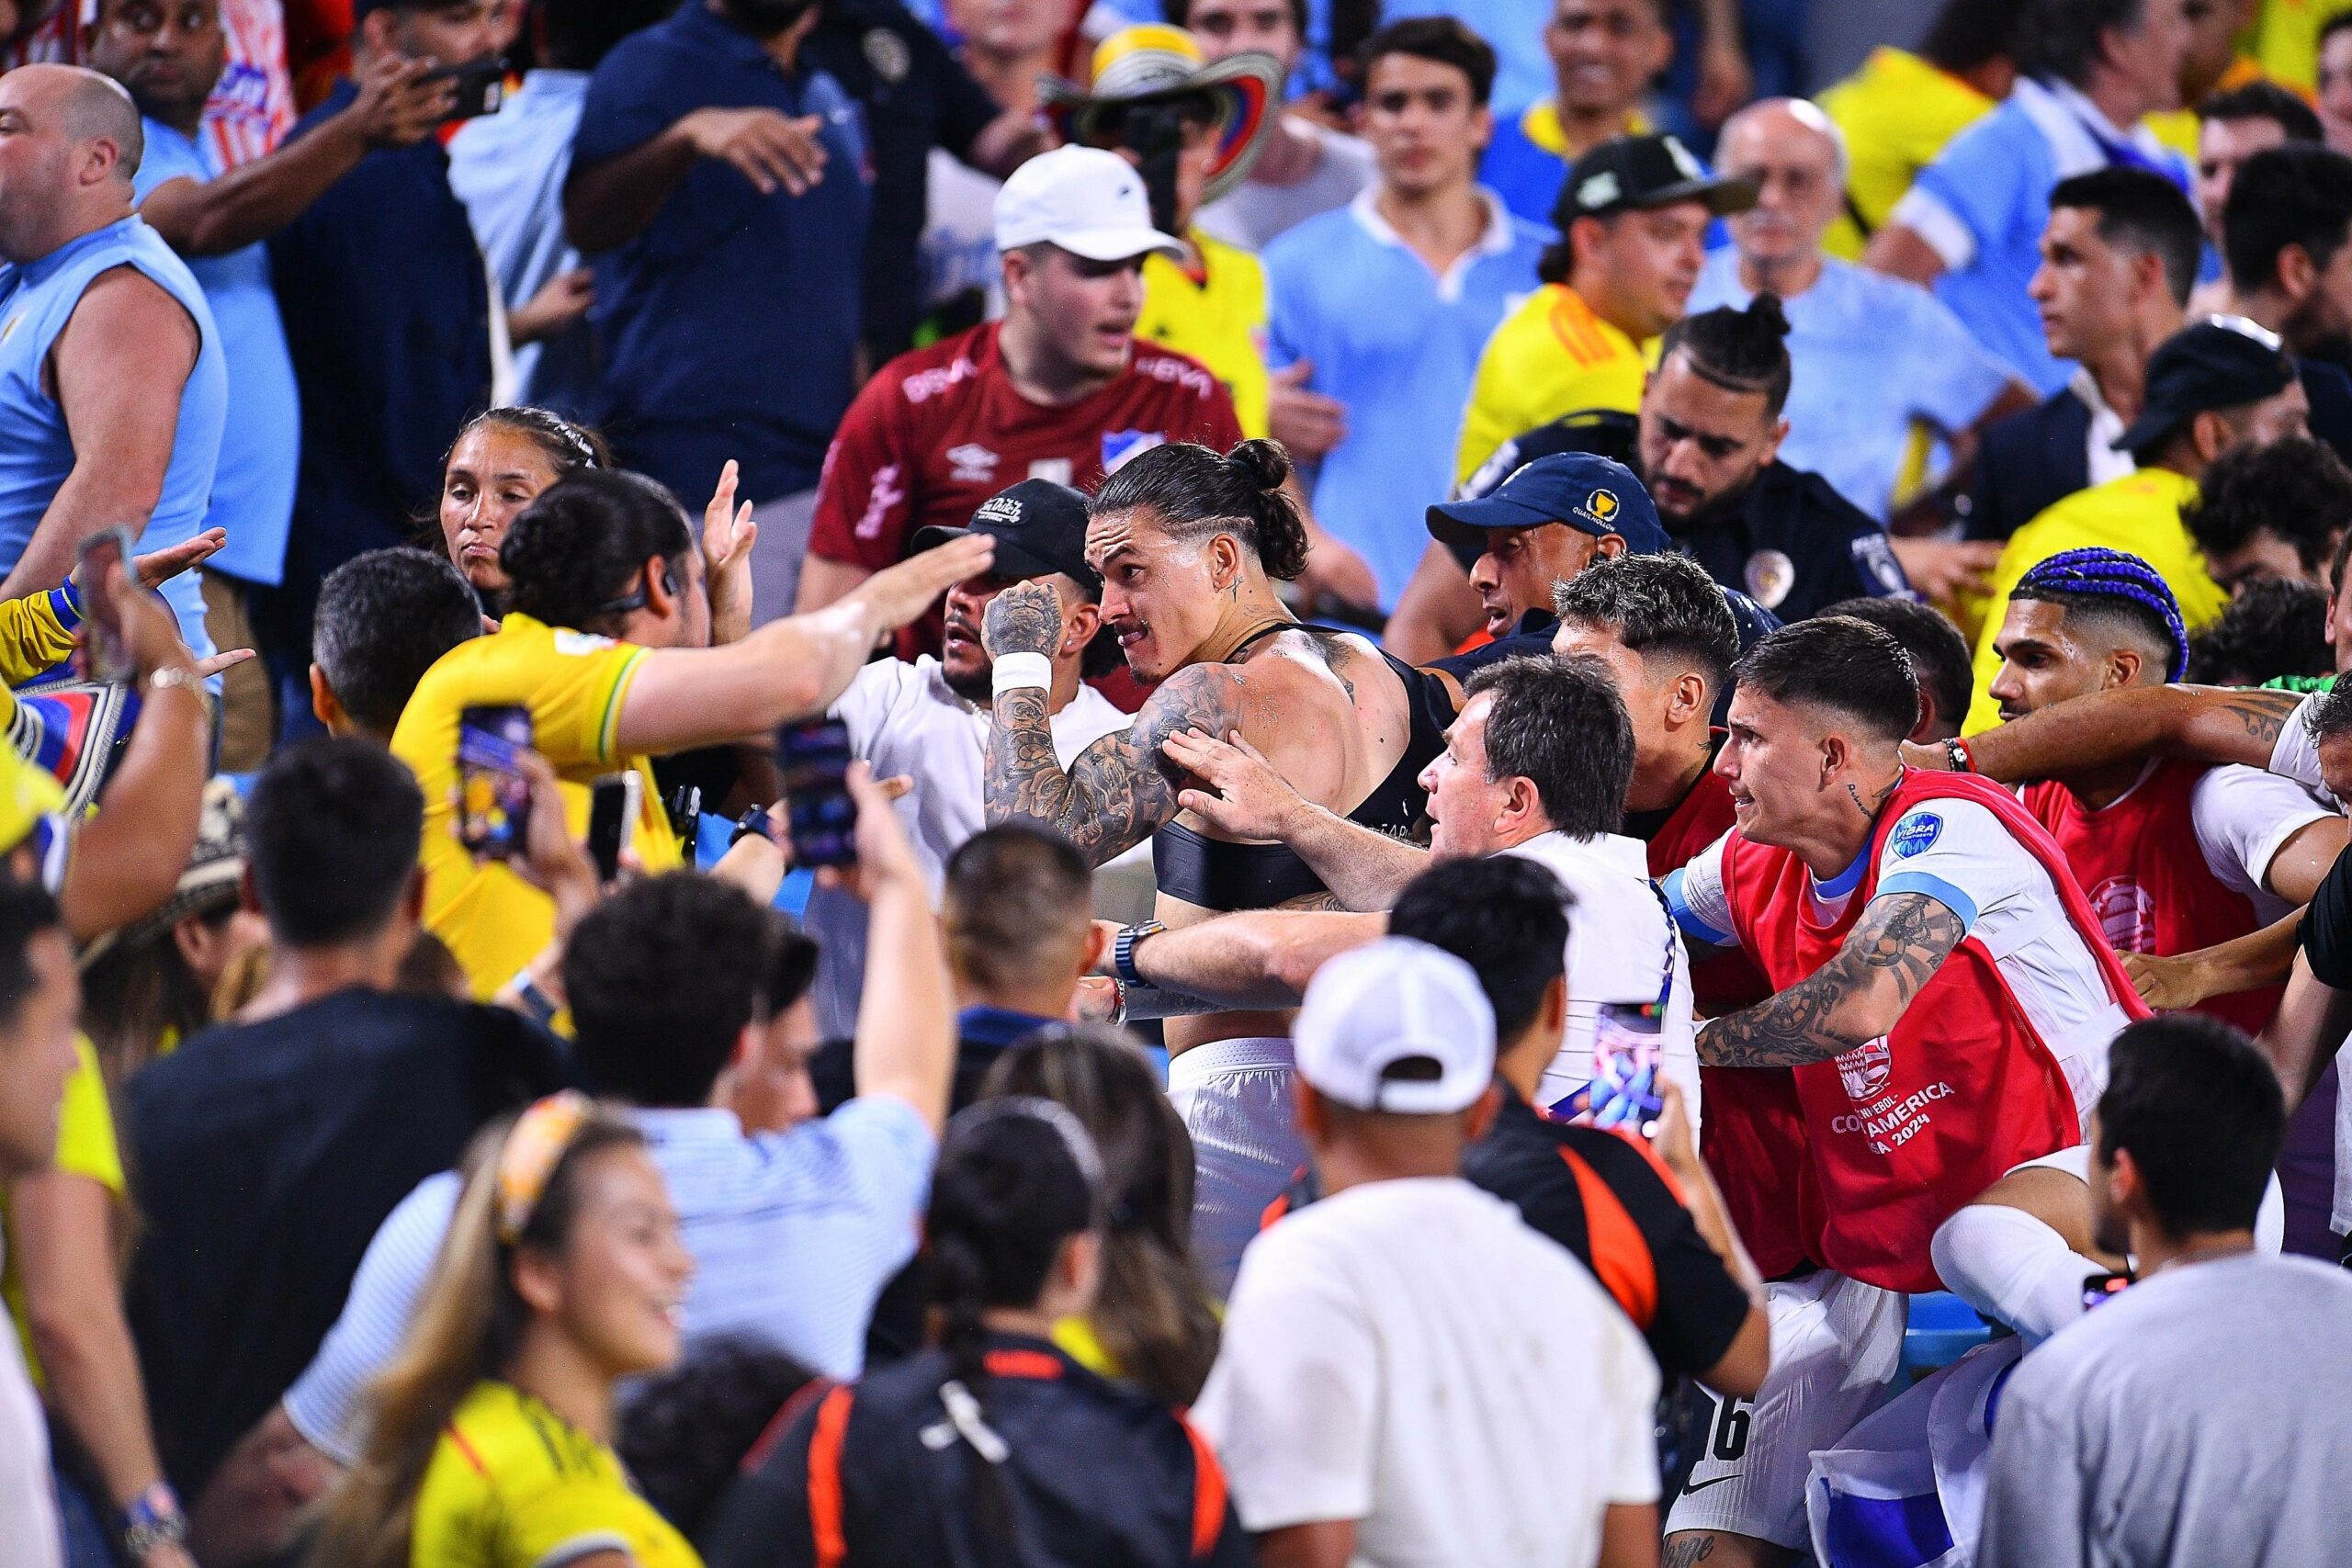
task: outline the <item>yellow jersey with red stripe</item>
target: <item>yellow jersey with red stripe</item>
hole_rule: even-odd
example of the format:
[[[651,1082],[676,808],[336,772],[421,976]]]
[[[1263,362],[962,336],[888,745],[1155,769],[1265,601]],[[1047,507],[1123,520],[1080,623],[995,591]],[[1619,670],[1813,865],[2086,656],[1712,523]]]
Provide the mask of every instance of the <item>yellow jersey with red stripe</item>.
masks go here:
[[[1638,408],[1647,365],[1645,346],[1597,314],[1575,289],[1562,283],[1542,286],[1498,326],[1482,352],[1458,442],[1455,483],[1464,482],[1502,443],[1570,412],[1597,408],[1633,412]]]
[[[96,1182],[118,1201],[125,1196],[127,1187],[111,1107],[103,1074],[94,1046],[85,1034],[75,1037],[76,1068],[67,1080],[58,1113],[58,1141],[51,1168],[59,1173],[79,1176]],[[22,1280],[19,1275],[19,1249],[11,1227],[4,1263],[0,1263],[0,1290],[19,1340],[25,1364],[37,1387],[46,1388],[46,1377],[29,1334]],[[6,1199],[0,1193],[0,1223],[7,1219]]]
[[[660,873],[683,864],[682,851],[662,807],[650,759],[615,755],[619,713],[634,673],[650,649],[596,636],[548,626],[526,615],[509,614],[496,633],[461,644],[441,658],[420,681],[395,729],[390,749],[413,772],[425,799],[421,860],[425,881],[424,924],[452,950],[478,998],[492,998],[545,947],[554,934],[552,901],[498,861],[478,863],[456,837],[453,821],[459,715],[471,706],[522,705],[530,712],[534,745],[558,773],[573,836],[585,836],[593,781],[608,773],[632,769],[641,774],[643,806],[630,841],[646,872]]]
[[[529,1568],[568,1562],[601,1551],[625,1551],[636,1568],[702,1568],[695,1549],[630,1486],[624,1466],[611,1448],[570,1424],[541,1401],[500,1380],[476,1384],[444,1429],[425,1470],[413,1517],[410,1560],[413,1568]]]

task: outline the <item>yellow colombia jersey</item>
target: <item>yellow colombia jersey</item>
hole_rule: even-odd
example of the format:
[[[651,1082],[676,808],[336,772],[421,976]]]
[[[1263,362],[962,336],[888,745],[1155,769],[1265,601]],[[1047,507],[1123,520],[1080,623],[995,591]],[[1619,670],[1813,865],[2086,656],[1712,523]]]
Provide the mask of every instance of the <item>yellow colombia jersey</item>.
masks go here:
[[[2077,548],[2101,547],[2132,552],[2148,562],[2166,581],[2178,602],[2184,622],[2192,634],[2222,614],[2229,596],[2210,576],[2201,555],[2180,518],[2180,507],[2196,498],[2195,481],[2168,469],[2146,468],[2069,495],[2018,530],[2006,546],[1993,576],[1992,594],[1974,655],[1974,697],[1963,731],[1971,734],[1995,727],[2000,720],[1988,689],[2001,664],[1993,645],[2004,620],[2009,591],[2031,567],[2053,556]]]
[[[96,1182],[119,1201],[127,1190],[114,1122],[100,1064],[88,1038],[76,1035],[76,1067],[66,1082],[58,1117],[58,1145],[52,1168],[60,1173],[80,1176]],[[8,1234],[5,1269],[0,1269],[0,1287],[22,1348],[25,1362],[37,1385],[45,1386],[44,1373],[28,1335],[22,1283],[17,1272],[18,1250],[12,1229]],[[6,1219],[6,1197],[0,1195],[0,1219]]]
[[[584,837],[593,780],[627,767],[643,775],[643,807],[632,836],[635,853],[649,873],[682,864],[680,847],[667,819],[648,758],[615,758],[615,732],[629,681],[649,649],[588,634],[548,626],[525,615],[508,614],[497,633],[463,643],[441,658],[421,680],[394,732],[391,750],[414,772],[425,801],[421,861],[425,877],[425,925],[452,950],[479,997],[491,998],[545,947],[554,932],[552,902],[500,863],[477,863],[455,836],[452,813],[459,714],[469,706],[515,705],[530,709],[534,744],[560,775],[572,832]]]
[[[2265,75],[2308,96],[2315,90],[2317,78],[2317,37],[2320,28],[2335,16],[2352,8],[2352,0],[2262,0],[2250,30],[2239,39],[2240,46],[2249,50]]]
[[[1269,381],[1262,353],[1270,319],[1265,275],[1259,256],[1193,230],[1189,237],[1202,261],[1202,275],[1196,279],[1182,265],[1158,252],[1147,256],[1143,268],[1145,300],[1134,334],[1199,360],[1229,389],[1241,431],[1247,437],[1263,437],[1269,434]]]
[[[1497,327],[1482,352],[1458,442],[1455,482],[1464,482],[1502,443],[1567,413],[1589,409],[1610,409],[1631,412],[1638,409],[1645,374],[1645,346],[1596,315],[1573,288],[1555,283],[1540,288]]]
[[[611,1449],[568,1423],[540,1401],[501,1381],[485,1381],[469,1392],[439,1438],[424,1473],[414,1509],[410,1561],[413,1568],[529,1568],[569,1562],[599,1551],[624,1551],[638,1568],[699,1568],[700,1560],[687,1541],[631,1488],[622,1463]]]
[[[1918,175],[1956,134],[1988,110],[1994,102],[1971,85],[1907,51],[1880,46],[1855,73],[1819,95],[1818,104],[1845,135],[1849,154],[1848,196],[1852,206],[1874,233]],[[1840,217],[1828,231],[1824,244],[1828,253],[1851,261],[1860,257],[1867,237],[1850,212]]]

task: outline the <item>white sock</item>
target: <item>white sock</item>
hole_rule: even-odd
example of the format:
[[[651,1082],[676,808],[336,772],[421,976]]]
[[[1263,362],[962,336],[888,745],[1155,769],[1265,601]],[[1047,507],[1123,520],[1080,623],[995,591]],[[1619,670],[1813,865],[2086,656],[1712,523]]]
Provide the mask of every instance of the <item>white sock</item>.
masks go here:
[[[2053,1228],[2021,1210],[1996,1204],[1973,1204],[1960,1209],[1937,1230],[1930,1246],[1933,1260],[1945,1287],[1984,1314],[2016,1330],[2032,1347],[2081,1316],[2083,1282],[2087,1276],[2106,1272],[2103,1265],[2073,1250]]]

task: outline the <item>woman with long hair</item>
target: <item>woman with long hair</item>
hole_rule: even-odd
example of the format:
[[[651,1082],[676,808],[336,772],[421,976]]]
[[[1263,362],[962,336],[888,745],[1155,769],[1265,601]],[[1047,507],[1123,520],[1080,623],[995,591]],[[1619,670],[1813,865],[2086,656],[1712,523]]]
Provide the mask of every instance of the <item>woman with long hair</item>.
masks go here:
[[[637,1129],[570,1090],[528,1108],[469,1180],[403,1351],[370,1391],[367,1438],[358,1460],[329,1497],[309,1562],[316,1568],[520,1568],[555,1561],[581,1568],[695,1568],[698,1561],[686,1542],[632,1489],[614,1450],[614,1388],[618,1380],[670,1365],[679,1355],[678,1313],[693,1269],[663,1181]]]
[[[694,828],[688,811],[672,812],[650,758],[772,734],[777,724],[820,715],[848,685],[880,635],[916,619],[951,584],[987,569],[994,542],[974,534],[882,570],[826,609],[770,622],[730,641],[713,629],[750,611],[749,550],[757,527],[745,512],[731,544],[714,549],[707,518],[702,548],[678,500],[659,483],[626,471],[588,470],[551,485],[513,523],[499,549],[509,585],[503,618],[494,633],[458,645],[424,672],[404,707],[390,749],[415,773],[424,794],[425,923],[458,957],[481,998],[493,996],[547,945],[554,931],[553,903],[496,860],[476,860],[451,828],[461,723],[468,708],[526,709],[530,743],[557,771],[575,835],[585,831],[592,782],[624,770],[640,774],[640,808],[628,834],[639,864],[654,874],[684,864],[680,836]]]
[[[1091,1139],[1069,1111],[1047,1100],[1006,1095],[973,1105],[951,1120],[943,1141],[926,1226],[939,1335],[933,1348],[851,1384],[816,1384],[788,1404],[752,1455],[701,1539],[711,1568],[804,1564],[842,1568],[1060,1568],[1254,1561],[1211,1450],[1170,1404],[1136,1386],[1098,1377],[1055,1345],[1054,1325],[1091,1311],[1099,1284],[1108,1206],[1101,1160]]]
[[[548,488],[576,473],[611,468],[613,459],[602,436],[592,427],[534,406],[502,406],[477,414],[461,428],[447,455],[437,520],[445,550],[495,615],[511,583],[499,559],[500,548],[511,523]]]
[[[1189,1246],[1194,1177],[1192,1140],[1137,1046],[1121,1032],[1102,1026],[1056,1026],[1022,1040],[998,1058],[984,1082],[982,1098],[1023,1094],[1054,1101],[1069,1111],[1093,1139],[1103,1166],[1106,1210],[1099,1294],[1090,1312],[1056,1324],[1055,1341],[1087,1367],[1111,1378],[1125,1378],[1170,1405],[1188,1406],[1199,1393],[1217,1352],[1219,1322]]]

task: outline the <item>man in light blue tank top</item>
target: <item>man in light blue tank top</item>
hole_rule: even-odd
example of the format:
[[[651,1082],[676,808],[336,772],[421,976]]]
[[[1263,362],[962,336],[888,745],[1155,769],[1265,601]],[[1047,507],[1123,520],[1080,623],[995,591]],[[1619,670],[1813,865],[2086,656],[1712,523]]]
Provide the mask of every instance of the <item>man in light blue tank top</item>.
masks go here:
[[[186,541],[206,526],[227,406],[227,377],[217,329],[201,288],[185,265],[133,210],[133,178],[144,149],[137,109],[120,86],[92,71],[36,64],[0,78],[0,599],[59,586],[74,568],[81,544],[101,527],[128,525],[149,551]],[[193,652],[211,653],[197,576],[184,572],[162,589]]]
[[[224,426],[208,522],[228,530],[227,544],[205,567],[245,585],[276,586],[282,579],[295,487],[300,434],[300,396],[263,242],[294,220],[372,149],[410,146],[431,133],[451,107],[454,85],[427,80],[428,62],[390,59],[363,73],[359,97],[309,135],[224,175],[215,148],[198,141],[198,122],[227,58],[218,0],[160,7],[132,0],[102,0],[85,50],[87,62],[128,90],[141,116],[145,149],[133,185],[141,218],[187,263],[214,314],[237,413]]]

